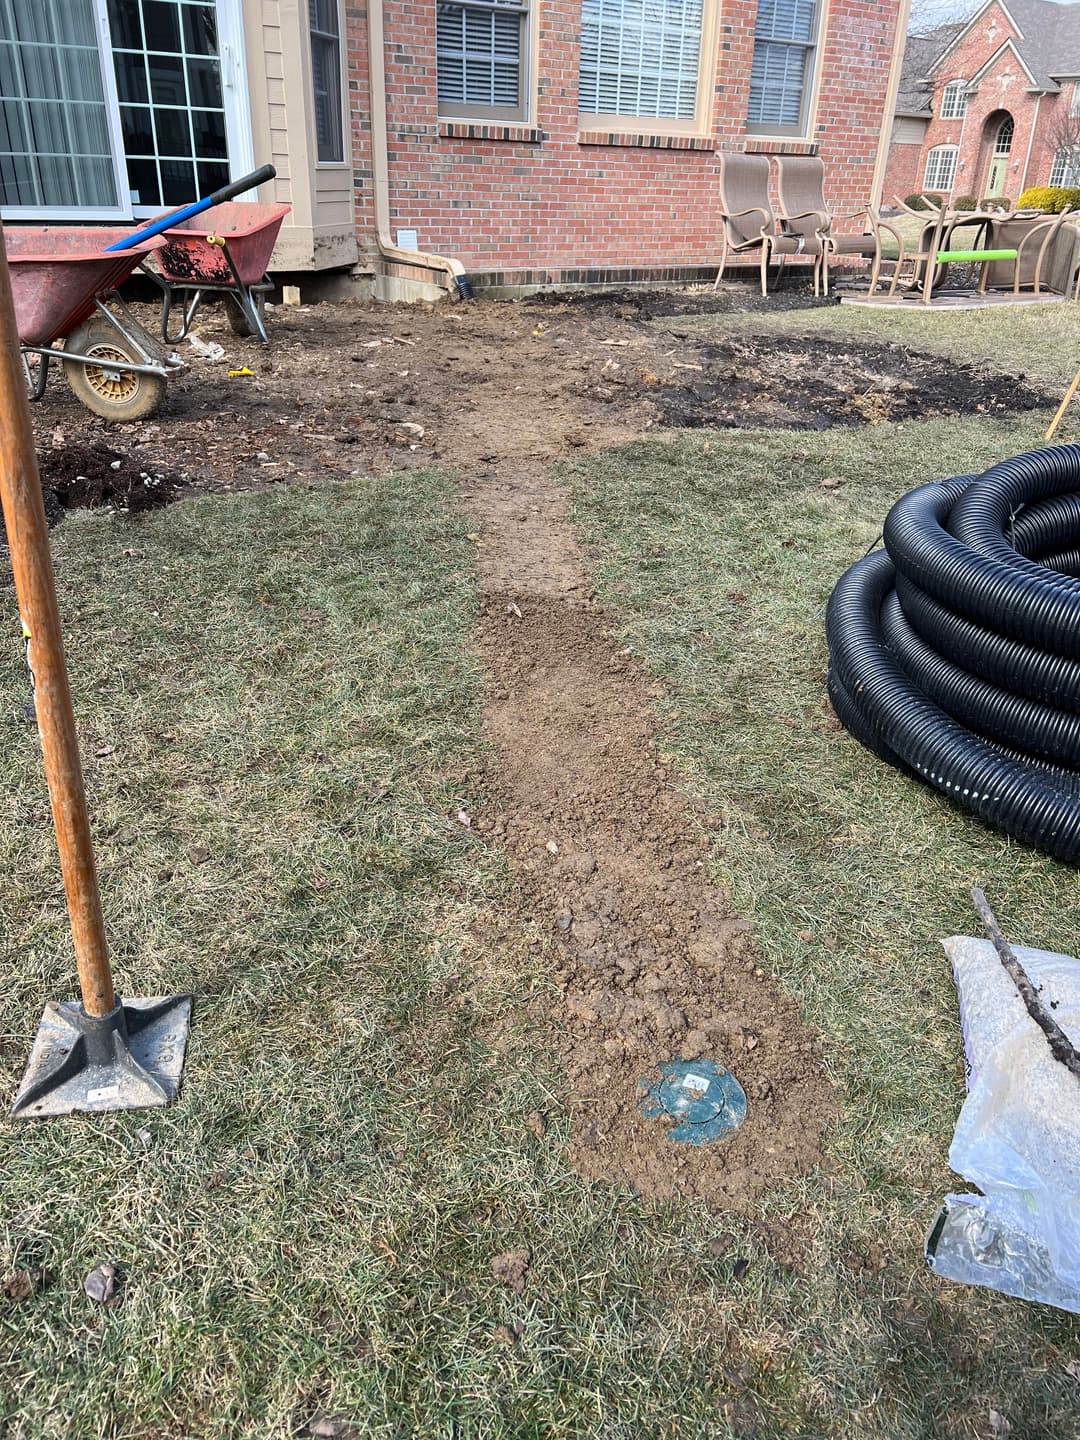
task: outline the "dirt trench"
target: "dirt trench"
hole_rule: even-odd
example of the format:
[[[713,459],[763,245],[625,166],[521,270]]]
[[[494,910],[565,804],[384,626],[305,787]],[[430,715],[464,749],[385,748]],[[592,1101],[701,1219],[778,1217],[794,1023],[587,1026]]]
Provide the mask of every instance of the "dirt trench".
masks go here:
[[[638,662],[618,649],[610,616],[593,598],[585,561],[568,518],[565,494],[540,466],[515,461],[465,481],[466,502],[476,521],[482,605],[479,647],[490,678],[484,724],[499,761],[491,782],[498,808],[476,824],[506,846],[530,906],[555,937],[559,959],[557,1032],[561,1034],[571,1116],[570,1161],[588,1179],[628,1184],[647,1199],[693,1194],[715,1208],[745,1208],[763,1187],[813,1166],[834,1104],[820,1061],[821,1044],[763,968],[750,923],[732,913],[726,896],[708,883],[701,825],[656,749],[649,680]],[[700,1148],[670,1141],[664,1123],[639,1116],[640,1081],[668,1059],[711,1059],[735,1071],[749,1098],[748,1120],[732,1139]]]

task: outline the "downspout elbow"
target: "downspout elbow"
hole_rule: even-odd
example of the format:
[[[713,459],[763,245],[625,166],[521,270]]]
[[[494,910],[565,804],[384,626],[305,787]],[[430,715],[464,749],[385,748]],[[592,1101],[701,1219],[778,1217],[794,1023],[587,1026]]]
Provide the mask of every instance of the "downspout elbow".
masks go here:
[[[446,278],[446,287],[454,299],[471,299],[474,293],[464,266],[457,258],[404,249],[394,244],[390,236],[389,173],[383,0],[372,0],[368,13],[369,67],[371,91],[371,136],[377,247],[380,259],[396,264],[442,273]]]

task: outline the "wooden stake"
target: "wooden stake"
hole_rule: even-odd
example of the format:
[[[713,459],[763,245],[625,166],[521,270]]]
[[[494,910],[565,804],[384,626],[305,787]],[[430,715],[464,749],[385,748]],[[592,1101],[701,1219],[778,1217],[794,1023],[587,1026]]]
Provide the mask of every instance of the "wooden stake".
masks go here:
[[[1047,442],[1051,440],[1071,401],[1080,383],[1080,370],[1078,370],[1071,383],[1044,437]]]
[[[1007,972],[1012,979],[1031,1017],[1044,1032],[1053,1056],[1080,1080],[1080,1055],[1067,1035],[1052,1017],[1019,960],[997,925],[996,919],[981,889],[974,887],[972,893],[975,909]]]
[[[97,1018],[111,1013],[117,1004],[111,977],[86,805],[84,785],[55,590],[48,531],[36,458],[25,379],[20,352],[3,231],[0,225],[0,502],[3,508],[18,603],[34,685],[35,706],[72,931],[84,1010]]]

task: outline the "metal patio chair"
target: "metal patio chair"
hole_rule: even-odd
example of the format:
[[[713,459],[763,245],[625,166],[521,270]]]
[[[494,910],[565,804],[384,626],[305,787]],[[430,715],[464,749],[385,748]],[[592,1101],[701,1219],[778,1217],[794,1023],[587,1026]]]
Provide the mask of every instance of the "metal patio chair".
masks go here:
[[[837,216],[829,209],[824,195],[825,169],[823,161],[817,156],[777,156],[779,207],[782,230],[785,234],[806,235],[812,232],[824,241],[821,271],[823,294],[829,294],[829,263],[834,256],[855,254],[874,259],[876,269],[880,269],[880,239],[872,212],[867,208]],[[872,226],[872,233],[862,235],[834,234],[832,228],[834,221],[861,219]]]
[[[814,229],[807,232],[780,229],[774,214],[769,194],[770,167],[768,156],[742,153],[721,153],[720,158],[720,189],[722,232],[722,255],[714,286],[718,288],[722,280],[729,253],[739,254],[754,250],[760,250],[761,294],[767,295],[767,268],[773,257],[805,256],[813,259],[814,295],[819,294],[825,243]],[[794,221],[808,221],[810,215],[791,216]]]

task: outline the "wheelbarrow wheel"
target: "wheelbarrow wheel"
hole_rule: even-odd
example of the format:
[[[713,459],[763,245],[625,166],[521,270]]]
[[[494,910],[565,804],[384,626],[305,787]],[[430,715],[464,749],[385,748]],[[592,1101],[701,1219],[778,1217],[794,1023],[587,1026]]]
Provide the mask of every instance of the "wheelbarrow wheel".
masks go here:
[[[121,335],[106,321],[95,318],[79,328],[67,339],[65,348],[85,356],[100,359],[100,365],[86,365],[74,360],[63,360],[63,371],[68,384],[79,401],[96,415],[115,421],[134,421],[150,418],[158,412],[165,397],[166,381],[162,376],[142,374],[122,369],[123,362],[141,363],[141,358]]]
[[[226,307],[230,328],[235,335],[245,338],[253,337],[257,334],[240,304],[234,299],[230,297],[227,301]],[[266,296],[262,291],[251,294],[251,301],[260,320],[265,328],[266,310]]]

